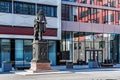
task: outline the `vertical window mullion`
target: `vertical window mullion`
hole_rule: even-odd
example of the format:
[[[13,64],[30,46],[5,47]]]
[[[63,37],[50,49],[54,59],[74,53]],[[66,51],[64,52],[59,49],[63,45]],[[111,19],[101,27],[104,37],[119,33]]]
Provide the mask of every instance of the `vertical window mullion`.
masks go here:
[[[92,24],[92,11],[91,13],[92,8],[90,8],[90,21]]]
[[[24,54],[25,56],[24,51],[24,41],[23,39],[23,66],[25,66],[25,62],[24,61],[25,61]]]
[[[66,11],[66,6],[68,5],[65,5],[65,20],[67,20]]]
[[[97,8],[95,8],[95,13],[96,11],[95,15],[96,19],[96,23],[98,23],[97,18],[98,20],[97,15]]]
[[[107,9],[106,12],[107,10],[107,25],[108,23],[108,18],[109,14]]]
[[[116,16],[117,16],[115,11],[113,11],[113,15],[114,19],[113,21],[114,23],[112,24],[116,25]]]
[[[84,12],[83,14],[84,10],[84,7],[82,7],[82,11],[81,16],[82,14],[81,21],[82,22],[83,22]]]
[[[20,13],[23,14],[24,13],[23,8],[23,4],[20,4],[20,9],[21,9]]]

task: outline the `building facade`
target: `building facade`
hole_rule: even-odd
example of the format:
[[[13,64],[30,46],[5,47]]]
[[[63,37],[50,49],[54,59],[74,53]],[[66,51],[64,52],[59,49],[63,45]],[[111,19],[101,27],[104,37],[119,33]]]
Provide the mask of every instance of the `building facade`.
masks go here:
[[[36,16],[38,11],[42,9],[44,11],[47,21],[47,29],[45,33],[43,35],[43,39],[45,39],[49,40],[49,58],[51,62],[51,65],[56,65],[56,42],[61,39],[61,1],[59,0],[54,0],[50,1],[46,0],[0,0],[0,68],[3,61],[12,61],[15,67],[20,66],[30,66],[30,62],[32,58],[32,43],[34,31],[33,30],[34,20]]]
[[[44,10],[47,21],[47,29],[45,33],[43,35],[43,39],[45,39],[49,41],[49,58],[52,66],[53,65],[59,65],[64,64],[68,60],[72,60],[75,64],[81,61],[85,64],[87,64],[89,60],[94,60],[99,62],[103,62],[107,61],[115,63],[120,63],[120,30],[120,25],[119,27],[120,21],[120,1],[118,0],[50,0],[52,1],[44,0],[0,0],[0,68],[3,61],[13,61],[14,65],[14,67],[21,66],[30,66],[30,62],[32,58],[32,50],[33,30],[34,20],[37,13],[40,9]]]
[[[62,0],[62,7],[61,11],[62,17],[61,15],[62,21],[62,27],[61,25],[62,33],[62,38],[60,42],[61,43],[61,47],[60,51],[61,53],[59,58],[59,62],[60,64],[68,59],[72,60],[74,63],[78,63],[78,61],[83,61],[83,63],[87,64],[89,60],[94,60],[99,62],[103,62],[107,61],[115,63],[120,63],[120,30],[120,25],[119,27],[120,21],[120,1],[118,0]],[[66,54],[66,58],[65,56]]]

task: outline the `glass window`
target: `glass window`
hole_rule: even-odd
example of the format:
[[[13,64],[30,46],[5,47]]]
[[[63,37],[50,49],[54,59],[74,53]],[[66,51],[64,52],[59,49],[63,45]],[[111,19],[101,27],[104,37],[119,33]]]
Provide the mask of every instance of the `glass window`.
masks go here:
[[[112,7],[119,7],[120,5],[119,6],[120,1],[118,0],[61,0],[64,1],[75,2],[84,4],[88,4],[101,6]]]
[[[3,1],[5,0],[1,1],[0,2],[0,12],[2,12],[11,13],[12,11],[12,4],[11,3],[13,2],[7,1]]]
[[[35,4],[26,3],[22,2],[14,2],[14,13],[21,14],[34,15],[35,15]]]
[[[103,24],[103,20],[102,17],[103,19],[102,15],[103,17],[102,9],[97,9],[97,19],[98,19],[97,23],[102,24]]]
[[[37,13],[39,10],[43,10],[45,14],[45,16],[52,17],[57,17],[57,6],[44,5],[38,4],[37,7]]]
[[[90,0],[90,4],[94,4],[94,0]]]
[[[81,3],[87,4],[87,0],[79,0],[80,4]]]
[[[118,12],[118,19],[119,23],[117,24],[120,24],[120,12]]]
[[[62,20],[71,21],[83,22],[88,23],[94,23],[107,24],[118,25],[120,23],[119,19],[120,21],[120,16],[119,15],[120,13],[118,11],[112,10],[101,9],[97,8],[85,7],[80,6],[82,7],[71,6],[69,5],[62,5]]]
[[[108,22],[108,10],[102,10],[103,12],[103,24],[107,24]]]
[[[97,0],[96,3],[96,5],[98,5],[102,6],[103,0]]]
[[[91,11],[90,12],[90,8],[84,7],[79,7],[79,18],[81,22],[88,22],[90,20],[88,18]]]
[[[67,5],[62,5],[62,20],[68,20],[69,22],[69,14],[68,16],[69,12],[69,6]]]
[[[118,1],[119,0],[104,0],[103,2],[103,6],[113,7],[117,7]]]
[[[119,18],[118,11],[115,11],[114,16],[115,14],[114,18],[115,16],[115,20],[113,21],[115,21],[115,25],[118,25],[119,23],[118,16]]]
[[[94,48],[97,49],[102,49],[104,47],[103,44],[104,43],[103,38],[103,34],[99,33],[94,33]]]
[[[97,23],[99,20],[99,18],[97,18],[97,13],[98,13],[97,9],[93,8],[91,8],[91,15],[90,13],[91,17],[91,23]]]
[[[53,17],[57,17],[57,7],[51,7],[50,11],[51,13],[49,14]]]
[[[16,63],[15,61],[15,66],[25,66],[29,67],[30,65],[30,63],[32,59],[32,40],[15,40],[15,59]]]
[[[8,39],[1,39],[1,62],[6,61],[10,61],[10,40]]]
[[[30,63],[32,59],[32,40],[24,40],[24,65],[26,66],[30,66]]]
[[[111,6],[114,7],[116,7],[116,1],[115,0],[111,2]]]
[[[111,61],[111,59],[113,63],[118,63],[119,58],[118,54],[119,56],[119,38],[120,36],[117,34],[110,34],[96,33],[80,32],[72,32],[72,34],[69,34],[73,36],[70,38],[73,38],[69,41],[71,41],[71,45],[72,45],[68,51],[72,52],[73,57],[74,55],[73,60],[74,61],[72,62],[77,63],[78,60],[88,61],[88,59],[96,59],[98,61],[103,62],[103,60],[105,61],[106,59]],[[63,32],[62,35],[63,35],[62,37],[62,41],[66,41],[66,45],[64,42],[64,45],[61,45],[61,48],[66,48],[64,47],[70,45],[68,44],[67,43],[68,37],[66,37],[68,32]],[[104,57],[103,55],[104,52]],[[62,56],[61,53],[60,55]]]
[[[115,23],[115,11],[108,10],[108,24],[110,24],[114,25]]]
[[[15,40],[15,62],[16,60],[15,65],[16,66],[23,66],[23,40]]]

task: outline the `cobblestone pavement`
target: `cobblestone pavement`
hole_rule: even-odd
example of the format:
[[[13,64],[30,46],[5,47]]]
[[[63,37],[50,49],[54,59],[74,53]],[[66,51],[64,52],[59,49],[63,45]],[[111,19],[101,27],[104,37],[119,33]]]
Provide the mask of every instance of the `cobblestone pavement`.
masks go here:
[[[108,69],[89,69],[73,70],[65,70],[70,72],[66,73],[58,73],[46,74],[30,75],[26,75],[28,76],[16,74],[14,72],[10,73],[1,73],[0,76],[0,80],[120,80],[120,68],[108,68],[110,69],[106,68]]]

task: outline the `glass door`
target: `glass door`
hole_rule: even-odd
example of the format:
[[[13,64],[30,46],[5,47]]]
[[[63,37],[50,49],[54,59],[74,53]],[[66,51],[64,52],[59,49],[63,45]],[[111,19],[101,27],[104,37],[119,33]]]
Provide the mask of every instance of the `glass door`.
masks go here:
[[[98,62],[101,62],[99,63],[103,62],[103,51],[101,50],[99,51],[98,52]]]
[[[89,60],[93,60],[93,54],[94,56],[93,51],[94,50],[86,50],[85,53],[85,59],[87,64]]]
[[[91,57],[90,56],[90,51],[86,51],[85,55],[86,53],[85,59],[87,64],[88,62],[89,61]]]
[[[101,50],[85,50],[85,60],[87,64],[89,60],[94,60],[98,62],[103,62],[103,51]]]

